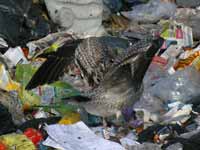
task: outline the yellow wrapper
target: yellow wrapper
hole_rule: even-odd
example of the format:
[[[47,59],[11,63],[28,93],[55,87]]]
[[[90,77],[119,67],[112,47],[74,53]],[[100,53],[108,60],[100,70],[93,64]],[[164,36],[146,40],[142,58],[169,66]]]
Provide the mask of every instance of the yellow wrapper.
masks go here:
[[[0,136],[0,142],[6,145],[7,146],[7,150],[36,150],[36,148],[32,142],[32,141],[29,140],[25,135],[19,134],[8,134],[6,135]]]
[[[70,113],[69,114],[64,116],[59,122],[59,124],[63,124],[68,125],[69,124],[73,124],[79,121],[80,121],[80,114],[78,113],[72,113],[74,112]]]

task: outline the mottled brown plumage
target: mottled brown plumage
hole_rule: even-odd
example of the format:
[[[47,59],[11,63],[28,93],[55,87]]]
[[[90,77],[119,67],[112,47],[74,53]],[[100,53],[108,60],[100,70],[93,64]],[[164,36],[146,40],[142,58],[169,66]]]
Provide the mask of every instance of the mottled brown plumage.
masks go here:
[[[132,106],[134,102],[138,100],[143,90],[142,87],[142,81],[145,73],[150,63],[152,58],[161,46],[163,41],[162,39],[154,40],[150,39],[142,40],[134,44],[127,49],[123,49],[121,53],[117,55],[114,54],[114,48],[105,45],[109,43],[104,42],[100,42],[99,38],[90,38],[81,43],[76,52],[75,58],[77,66],[79,67],[83,76],[87,78],[87,80],[95,84],[96,86],[91,90],[86,92],[86,95],[92,100],[85,102],[86,101],[78,102],[81,105],[90,113],[98,116],[107,117],[115,114],[125,107]]]
[[[153,38],[147,38],[139,41],[135,43],[128,42],[127,40],[115,37],[106,36],[104,37],[94,37],[83,40],[74,51],[65,47],[60,49],[52,56],[45,62],[42,67],[45,69],[40,69],[34,76],[31,81],[28,85],[28,90],[34,86],[38,85],[36,81],[37,78],[41,79],[39,75],[44,75],[46,70],[51,71],[51,67],[56,73],[56,68],[54,68],[55,65],[59,67],[58,63],[62,64],[65,68],[71,64],[80,70],[82,78],[92,89],[83,91],[83,96],[75,97],[71,99],[76,101],[67,101],[78,104],[82,106],[90,113],[98,116],[107,117],[117,113],[123,108],[127,106],[131,106],[136,100],[138,100],[142,92],[142,80],[147,69],[150,63],[152,58],[161,46],[164,39],[159,39],[153,40]],[[58,80],[57,78],[46,77],[49,81],[53,81]],[[43,83],[45,82],[39,80],[39,83]],[[69,58],[69,50],[71,54]],[[44,71],[42,74],[41,71]]]

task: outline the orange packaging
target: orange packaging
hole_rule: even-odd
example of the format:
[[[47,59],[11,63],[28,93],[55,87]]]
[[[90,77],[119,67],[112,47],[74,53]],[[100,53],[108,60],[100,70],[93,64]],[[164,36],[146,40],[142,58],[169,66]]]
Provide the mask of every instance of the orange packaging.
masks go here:
[[[200,51],[199,51],[195,52],[195,53],[190,55],[188,58],[179,60],[174,66],[174,69],[177,70],[183,69],[188,66],[192,65],[193,61],[198,57],[200,56]]]

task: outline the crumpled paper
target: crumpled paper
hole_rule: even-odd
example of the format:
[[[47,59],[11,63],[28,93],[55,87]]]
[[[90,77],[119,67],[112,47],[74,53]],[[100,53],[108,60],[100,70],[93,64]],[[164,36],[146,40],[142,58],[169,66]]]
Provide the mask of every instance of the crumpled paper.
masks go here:
[[[71,125],[60,125],[56,124],[54,125],[50,125],[46,127],[46,130],[49,136],[43,143],[44,145],[56,148],[63,150],[125,150],[120,144],[113,142],[109,141],[99,137],[92,132],[83,122],[78,122],[78,123]]]

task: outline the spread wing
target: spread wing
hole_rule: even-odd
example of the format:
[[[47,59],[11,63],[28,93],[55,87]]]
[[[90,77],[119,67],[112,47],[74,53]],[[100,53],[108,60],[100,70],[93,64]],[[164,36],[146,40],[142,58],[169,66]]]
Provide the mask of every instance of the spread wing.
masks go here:
[[[29,82],[26,87],[26,90],[30,90],[40,85],[47,84],[51,83],[58,80],[59,78],[64,72],[65,67],[71,63],[73,61],[74,57],[75,50],[80,42],[81,41],[75,41],[72,43],[68,43],[61,47],[55,52],[40,55],[39,57],[43,57],[47,58],[47,59],[36,72],[33,76]]]

